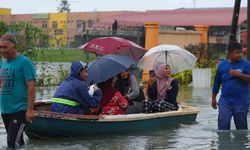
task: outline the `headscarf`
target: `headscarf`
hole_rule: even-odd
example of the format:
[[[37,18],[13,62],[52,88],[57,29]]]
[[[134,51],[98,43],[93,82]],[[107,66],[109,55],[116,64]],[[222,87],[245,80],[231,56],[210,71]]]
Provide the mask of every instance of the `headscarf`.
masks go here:
[[[162,64],[158,69],[156,74],[157,76],[157,99],[160,100],[164,100],[166,97],[166,92],[169,88],[173,79],[174,78],[168,77],[167,78],[164,74],[164,70],[166,69],[166,65],[164,64]]]

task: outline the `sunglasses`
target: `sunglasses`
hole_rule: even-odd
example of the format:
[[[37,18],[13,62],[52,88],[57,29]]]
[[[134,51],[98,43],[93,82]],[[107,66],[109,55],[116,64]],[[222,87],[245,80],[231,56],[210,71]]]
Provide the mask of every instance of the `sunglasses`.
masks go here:
[[[0,49],[5,49],[9,47],[6,46],[0,46]]]

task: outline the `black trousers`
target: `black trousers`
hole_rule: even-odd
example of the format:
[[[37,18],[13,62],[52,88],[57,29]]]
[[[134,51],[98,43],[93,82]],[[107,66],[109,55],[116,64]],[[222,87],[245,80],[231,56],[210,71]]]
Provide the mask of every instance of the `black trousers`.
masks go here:
[[[7,144],[9,149],[19,149],[25,146],[24,145],[23,133],[26,122],[26,111],[19,111],[14,113],[8,114],[1,114],[5,127],[7,134]]]

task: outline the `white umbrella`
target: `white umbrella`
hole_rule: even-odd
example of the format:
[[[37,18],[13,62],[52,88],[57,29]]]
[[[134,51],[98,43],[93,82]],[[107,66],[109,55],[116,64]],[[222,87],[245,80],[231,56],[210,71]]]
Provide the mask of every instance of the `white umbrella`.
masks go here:
[[[175,45],[161,45],[154,47],[149,50],[148,51],[140,60],[138,64],[138,67],[145,70],[157,70],[160,65],[163,64],[169,64],[172,71],[172,73],[176,73],[184,71],[190,69],[194,68],[197,58],[192,54],[186,50]]]

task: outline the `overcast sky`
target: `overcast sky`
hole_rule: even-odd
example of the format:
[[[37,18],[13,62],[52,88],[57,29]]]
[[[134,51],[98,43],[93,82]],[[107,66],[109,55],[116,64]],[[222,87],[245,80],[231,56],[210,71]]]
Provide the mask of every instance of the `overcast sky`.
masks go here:
[[[151,10],[174,9],[185,7],[186,8],[192,8],[221,7],[234,7],[234,0],[68,0],[71,4],[70,8],[72,12],[91,11],[106,11],[129,10],[133,10],[138,11]],[[17,14],[38,13],[57,12],[57,7],[59,4],[60,0],[0,0],[0,8],[12,8],[12,14]],[[247,0],[241,0],[241,6],[246,8],[247,4]]]

